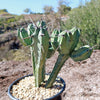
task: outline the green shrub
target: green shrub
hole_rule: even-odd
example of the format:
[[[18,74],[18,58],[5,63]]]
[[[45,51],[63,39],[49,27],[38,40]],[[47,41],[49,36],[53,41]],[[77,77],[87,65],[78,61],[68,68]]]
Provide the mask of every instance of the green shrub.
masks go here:
[[[7,9],[0,9],[0,13],[7,13],[8,12]]]
[[[100,0],[93,0],[90,2],[86,2],[85,6],[81,6],[77,8],[76,8],[69,12],[69,18],[64,25],[63,23],[61,27],[64,29],[67,29],[65,28],[69,29],[75,26],[80,28],[82,30],[80,40],[80,44],[78,45],[81,45],[88,44],[92,46],[95,45],[99,45],[97,48],[100,49],[100,4]]]
[[[17,20],[14,18],[9,18],[9,20],[8,18],[6,22],[8,23],[15,22]]]

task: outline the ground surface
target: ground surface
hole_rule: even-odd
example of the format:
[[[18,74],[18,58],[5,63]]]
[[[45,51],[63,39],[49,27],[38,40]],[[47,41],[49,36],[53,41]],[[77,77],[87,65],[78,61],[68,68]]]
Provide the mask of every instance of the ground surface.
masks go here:
[[[65,80],[66,84],[66,88],[62,95],[62,100],[100,100],[100,51],[98,50],[96,51],[94,51],[91,57],[87,60],[80,62],[75,62],[70,59],[67,61],[66,62],[60,72],[59,75],[60,76]],[[20,77],[24,75],[31,74],[32,72],[32,70],[31,61],[29,60],[25,62],[5,61],[0,62],[0,100],[10,100],[8,96],[7,95],[7,90],[9,85],[15,80]],[[53,57],[47,60],[46,65],[47,66],[46,69],[47,72],[51,72],[55,61],[58,54],[56,53]]]

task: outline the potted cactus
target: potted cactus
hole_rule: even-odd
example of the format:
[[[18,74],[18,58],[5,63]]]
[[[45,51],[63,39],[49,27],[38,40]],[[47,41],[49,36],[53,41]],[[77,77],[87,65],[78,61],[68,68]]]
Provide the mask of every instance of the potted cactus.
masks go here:
[[[80,30],[76,28],[75,27],[68,31],[67,30],[63,31],[62,32],[55,29],[50,36],[48,33],[48,29],[47,31],[46,23],[43,21],[39,21],[35,24],[37,25],[33,24],[28,25],[27,31],[23,28],[19,29],[18,32],[18,36],[21,42],[25,45],[30,47],[32,63],[33,71],[33,78],[34,79],[28,79],[28,80],[32,80],[31,86],[34,83],[34,85],[37,90],[41,91],[40,88],[44,87],[46,92],[45,92],[46,94],[49,90],[54,94],[52,95],[51,96],[51,97],[40,94],[38,95],[41,95],[41,98],[37,97],[36,99],[34,96],[32,97],[30,95],[26,95],[28,96],[24,98],[29,98],[26,100],[33,100],[34,97],[34,100],[44,100],[42,99],[51,100],[57,99],[58,95],[60,95],[63,91],[65,87],[65,83],[63,79],[58,77],[57,76],[62,67],[66,60],[70,57],[75,61],[81,61],[86,59],[90,57],[92,52],[92,48],[91,48],[87,45],[83,46],[78,49],[74,49],[76,48],[79,41],[80,34]],[[22,95],[21,97],[17,95],[19,94],[20,95],[18,92],[21,89],[19,87],[19,90],[16,87],[16,85],[20,85],[20,81],[24,83],[26,82],[21,80],[26,80],[26,78],[24,77],[29,77],[32,76],[32,75],[28,75],[28,76],[23,77],[17,80],[10,85],[8,89],[8,93],[11,99],[16,100],[21,99],[23,100],[24,97]],[[46,75],[45,72],[45,65],[46,59],[50,58],[55,52],[56,51],[60,52],[59,53],[57,60],[52,71],[50,75]],[[14,98],[14,91],[17,91],[17,92],[17,93]],[[54,91],[55,88],[57,90],[56,94],[52,91]],[[25,88],[27,87],[25,83]],[[33,89],[33,90],[37,92],[37,91]],[[20,98],[16,98],[17,96]],[[31,87],[30,87],[31,89],[33,88]],[[53,90],[50,90],[51,88]],[[57,88],[60,87],[59,89]],[[59,83],[59,87],[58,85]],[[22,89],[24,91],[23,88]]]

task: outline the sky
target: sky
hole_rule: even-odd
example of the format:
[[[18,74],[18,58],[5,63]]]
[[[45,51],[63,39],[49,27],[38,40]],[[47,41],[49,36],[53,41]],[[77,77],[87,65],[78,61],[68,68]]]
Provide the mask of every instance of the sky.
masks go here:
[[[16,14],[18,15],[23,14],[25,9],[27,8],[31,9],[32,12],[38,13],[42,13],[43,12],[43,8],[45,5],[52,6],[54,9],[54,11],[57,11],[58,3],[59,0],[0,0],[0,9],[7,9],[9,13]],[[69,6],[72,8],[73,8],[77,7],[80,3],[80,1],[86,1],[84,0],[67,0],[65,1],[69,2]]]

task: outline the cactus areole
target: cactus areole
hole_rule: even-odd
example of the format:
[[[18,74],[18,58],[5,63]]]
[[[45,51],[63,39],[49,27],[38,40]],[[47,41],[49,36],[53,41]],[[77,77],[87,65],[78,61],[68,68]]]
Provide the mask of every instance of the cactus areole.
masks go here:
[[[28,46],[30,47],[32,63],[33,70],[33,74],[35,77],[35,86],[38,87],[40,86],[43,81],[44,83],[45,73],[45,65],[46,59],[50,58],[55,52],[56,51],[60,52],[59,53],[58,57],[53,69],[47,82],[45,87],[48,88],[52,87],[53,84],[56,79],[57,76],[60,70],[64,64],[66,60],[70,57],[75,61],[81,61],[86,59],[90,57],[92,52],[92,49],[88,45],[81,47],[78,49],[77,50],[75,49],[79,41],[80,34],[80,30],[76,28],[75,27],[68,31],[66,30],[61,32],[55,29],[52,33],[51,36],[48,33],[47,26],[46,28],[46,23],[43,21],[39,21],[35,24],[37,25],[33,24],[28,25],[27,31],[23,28],[19,29],[18,31],[18,35],[19,39],[22,43],[23,45]]]

